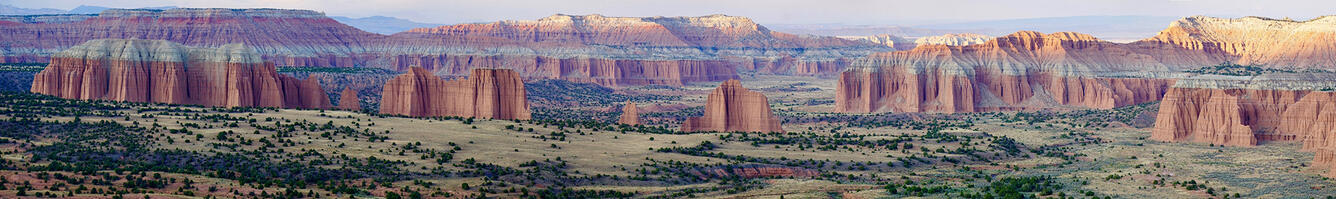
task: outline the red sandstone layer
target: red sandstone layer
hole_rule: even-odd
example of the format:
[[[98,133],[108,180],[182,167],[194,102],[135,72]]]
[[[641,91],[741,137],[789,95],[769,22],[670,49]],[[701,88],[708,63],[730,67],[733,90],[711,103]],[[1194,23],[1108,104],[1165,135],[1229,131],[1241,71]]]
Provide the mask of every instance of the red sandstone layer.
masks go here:
[[[704,112],[704,116],[688,118],[683,124],[682,131],[687,132],[707,131],[726,132],[784,132],[780,125],[780,121],[772,115],[766,96],[758,92],[750,91],[742,86],[739,80],[730,80],[724,82],[708,96]]]
[[[160,40],[93,40],[57,54],[48,67],[35,76],[31,92],[72,99],[95,99],[136,102],[150,102],[230,107],[249,106],[296,108],[329,108],[330,104],[327,96],[314,79],[304,81],[277,73],[272,63],[260,61],[255,53],[240,45],[231,45],[216,49],[200,49]]]
[[[383,88],[380,112],[384,114],[416,116],[450,116],[526,120],[530,119],[530,112],[523,83],[518,73],[507,69],[474,69],[468,79],[444,80],[428,72],[422,68],[414,67],[408,72],[388,81]]]

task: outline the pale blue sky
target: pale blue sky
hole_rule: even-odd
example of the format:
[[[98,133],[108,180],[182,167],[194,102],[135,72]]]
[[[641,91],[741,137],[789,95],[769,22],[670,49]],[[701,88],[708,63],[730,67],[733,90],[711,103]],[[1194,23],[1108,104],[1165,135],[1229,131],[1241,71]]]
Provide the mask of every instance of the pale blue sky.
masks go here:
[[[147,7],[158,6],[246,8],[258,7],[308,9],[325,12],[329,15],[360,17],[378,15],[398,17],[416,21],[447,24],[515,19],[536,19],[557,13],[574,14],[601,14],[611,16],[692,16],[714,14],[745,16],[765,24],[817,24],[824,23],[890,25],[901,25],[1044,17],[1110,15],[1189,16],[1193,15],[1290,17],[1300,19],[1336,14],[1336,1],[1326,0],[1043,0],[1017,1],[989,0],[926,0],[904,1],[840,0],[541,0],[453,0],[439,1],[415,0],[143,0],[0,0],[0,3],[29,8],[47,8],[70,9],[80,5],[92,5],[108,7]]]

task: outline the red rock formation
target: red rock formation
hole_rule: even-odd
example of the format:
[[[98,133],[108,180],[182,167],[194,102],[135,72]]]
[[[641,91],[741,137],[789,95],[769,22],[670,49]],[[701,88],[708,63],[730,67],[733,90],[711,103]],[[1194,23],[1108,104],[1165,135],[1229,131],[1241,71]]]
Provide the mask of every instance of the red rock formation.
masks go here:
[[[1104,77],[1104,73],[1130,72],[1150,68],[1167,68],[1147,56],[1120,55],[1137,51],[1124,45],[1101,41],[1087,35],[1072,33],[1057,33],[1045,35],[1034,32],[1019,32],[978,45],[960,46],[926,45],[909,51],[878,54],[859,61],[858,67],[841,73],[836,100],[836,112],[941,112],[945,113],[1008,110],[1021,110],[1066,107],[1109,108],[1158,100],[1173,80],[1153,78],[1146,79],[1113,77]]]
[[[1297,21],[1286,19],[1273,19],[1258,17],[1246,17],[1234,19],[1195,16],[1178,20],[1154,37],[1145,40],[1142,42],[1166,43],[1193,50],[1226,55],[1237,58],[1232,62],[1248,65],[1252,64],[1270,66],[1332,68],[1336,67],[1336,48],[1336,28],[1332,28],[1336,21],[1336,16],[1324,16],[1305,21]]]
[[[330,104],[327,96],[314,79],[303,81],[277,73],[272,63],[263,62],[255,52],[239,44],[225,45],[219,48],[193,48],[162,40],[135,40],[107,39],[89,41],[54,55],[51,64],[34,78],[32,92],[72,99],[96,99],[137,102],[151,102],[231,107],[248,106],[299,108],[329,108]]]
[[[360,100],[359,100],[357,91],[353,90],[350,88],[345,88],[340,94],[340,98],[338,108],[339,109],[357,111],[361,110]]]
[[[470,69],[494,66],[502,66],[519,72],[522,76],[530,78],[561,79],[576,82],[583,82],[599,84],[605,86],[626,86],[656,84],[665,85],[683,85],[691,82],[720,81],[738,77],[735,70],[727,62],[715,60],[621,60],[598,58],[566,58],[562,59],[542,56],[508,55],[398,55],[391,58],[393,65],[404,66],[394,69],[403,71],[411,67],[406,66],[421,66],[429,71],[444,74],[462,74]]]
[[[384,114],[416,116],[450,116],[526,120],[530,119],[529,105],[526,99],[523,82],[518,73],[507,69],[474,69],[468,79],[444,80],[419,67],[414,67],[408,72],[388,81],[383,88],[380,112]]]
[[[0,25],[0,43],[5,43],[8,47],[0,52],[7,62],[46,62],[45,57],[64,49],[94,39],[161,39],[196,47],[219,47],[234,43],[242,43],[252,48],[267,60],[283,66],[358,66],[358,56],[363,56],[368,45],[373,45],[383,36],[367,32],[342,24],[315,11],[303,10],[268,9],[182,8],[163,10],[133,9],[111,9],[96,15],[52,16],[35,16],[19,23]]]
[[[728,132],[784,132],[780,125],[780,121],[772,115],[767,99],[762,93],[750,91],[742,86],[739,80],[730,80],[724,82],[708,96],[703,117],[695,117],[689,118],[683,123],[682,131],[687,132],[707,131]]]
[[[1295,74],[1271,74],[1249,77],[1235,77],[1208,75],[1180,80],[1168,93],[1161,103],[1159,115],[1151,136],[1152,140],[1197,142],[1231,146],[1251,146],[1270,141],[1302,141],[1304,150],[1317,152],[1314,165],[1324,168],[1335,168],[1331,158],[1336,155],[1336,146],[1329,137],[1336,136],[1336,111],[1336,93],[1313,90],[1336,86],[1336,74]],[[1335,171],[1327,176],[1336,176]]]
[[[622,113],[618,122],[620,124],[635,125],[639,125],[639,116],[635,102],[627,102],[624,106],[623,104]]]

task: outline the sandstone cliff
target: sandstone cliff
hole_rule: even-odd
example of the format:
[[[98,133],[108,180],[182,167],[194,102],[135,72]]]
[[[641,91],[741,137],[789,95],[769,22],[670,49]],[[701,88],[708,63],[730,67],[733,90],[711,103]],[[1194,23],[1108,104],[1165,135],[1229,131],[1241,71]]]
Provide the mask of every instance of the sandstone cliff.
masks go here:
[[[185,8],[163,10],[141,9],[111,9],[95,15],[59,15],[0,18],[0,20],[13,20],[18,23],[0,25],[0,42],[7,44],[6,48],[0,50],[6,62],[46,62],[47,57],[66,48],[94,39],[157,39],[166,40],[194,47],[218,47],[235,43],[243,43],[260,54],[263,59],[284,66],[356,66],[356,57],[365,54],[366,45],[373,44],[382,36],[360,30],[337,22],[318,12],[306,10],[261,9]]]
[[[624,106],[623,104],[622,113],[618,122],[619,124],[634,125],[639,125],[639,116],[635,102],[627,102]]]
[[[1251,146],[1270,141],[1302,141],[1304,150],[1317,152],[1314,165],[1330,169],[1336,165],[1331,159],[1336,153],[1336,147],[1329,138],[1336,135],[1332,125],[1336,123],[1336,108],[1336,93],[1316,90],[1336,88],[1336,73],[1294,74],[1269,74],[1251,77],[1240,77],[1207,75],[1188,78],[1177,82],[1163,100],[1151,139],[1163,141],[1189,141],[1231,146]],[[1336,175],[1335,171],[1327,176]]]
[[[597,83],[606,86],[656,84],[679,85],[683,82],[718,81],[737,78],[736,70],[755,71],[760,73],[807,75],[837,73],[851,62],[848,58],[891,49],[874,44],[827,37],[795,35],[772,31],[743,17],[717,15],[694,17],[618,17],[557,15],[533,21],[506,21],[483,24],[465,24],[416,29],[392,35],[368,33],[340,23],[318,12],[305,10],[261,9],[184,8],[163,10],[141,9],[111,9],[98,14],[84,15],[0,16],[0,43],[8,44],[0,52],[0,62],[47,62],[52,54],[88,40],[110,38],[162,39],[197,47],[217,47],[231,43],[245,43],[261,54],[262,59],[284,66],[381,67],[405,71],[411,66],[422,66],[438,74],[463,75],[472,68],[502,66],[515,70],[526,78],[545,78]]]
[[[1073,107],[1109,108],[1158,100],[1173,80],[1162,78],[1132,78],[1109,75],[1114,74],[1132,74],[1167,70],[1171,67],[1131,47],[1099,40],[1087,35],[1075,33],[1055,33],[1046,35],[1035,32],[1020,32],[997,38],[983,44],[964,46],[924,45],[909,51],[881,53],[859,60],[852,68],[841,73],[836,100],[836,112],[939,112],[943,113]]]
[[[361,106],[357,91],[350,88],[345,88],[340,94],[340,98],[338,108],[339,109],[357,111],[361,111]]]
[[[780,121],[772,115],[767,99],[762,93],[750,91],[742,86],[739,80],[729,80],[724,82],[708,96],[703,117],[695,117],[689,118],[683,123],[682,131],[687,132],[707,131],[728,132],[784,132],[780,125]]]
[[[450,116],[526,120],[530,119],[529,105],[526,98],[523,82],[518,73],[507,69],[474,69],[468,79],[444,80],[422,68],[414,67],[408,72],[386,82],[383,88],[380,112],[384,114],[428,117],[433,116]]]
[[[137,102],[150,102],[230,107],[247,106],[298,108],[327,108],[331,107],[327,96],[314,79],[304,81],[277,73],[272,63],[262,61],[259,55],[252,50],[240,44],[224,45],[218,48],[194,48],[163,40],[142,40],[105,39],[89,41],[53,55],[51,64],[34,78],[32,92],[73,99],[95,99]]]
[[[1258,17],[1247,17],[1232,19],[1198,16],[1178,20],[1154,37],[1143,40],[1137,43],[1167,43],[1188,49],[1235,57],[1234,62],[1247,65],[1253,64],[1277,67],[1320,68],[1336,68],[1336,39],[1336,16],[1324,16],[1306,21],[1296,21],[1285,19],[1273,19]]]

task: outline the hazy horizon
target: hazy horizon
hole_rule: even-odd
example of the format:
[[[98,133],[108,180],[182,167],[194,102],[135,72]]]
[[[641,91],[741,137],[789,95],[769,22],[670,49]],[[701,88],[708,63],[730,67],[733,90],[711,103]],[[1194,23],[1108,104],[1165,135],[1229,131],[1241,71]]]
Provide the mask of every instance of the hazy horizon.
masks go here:
[[[731,1],[690,0],[680,1],[622,1],[600,0],[536,1],[506,0],[494,1],[473,0],[461,1],[443,1],[398,0],[373,2],[346,0],[317,1],[313,0],[237,0],[215,1],[188,0],[148,1],[122,0],[97,1],[75,0],[23,1],[17,0],[0,0],[0,3],[25,8],[50,8],[68,10],[83,5],[122,8],[169,6],[188,7],[262,8],[306,9],[320,11],[332,16],[343,16],[357,18],[373,16],[388,16],[426,23],[451,24],[485,22],[504,20],[529,20],[557,14],[621,16],[697,16],[719,14],[748,17],[762,24],[899,25],[906,26],[998,20],[1084,16],[1149,16],[1182,17],[1197,15],[1230,17],[1245,16],[1304,19],[1336,13],[1336,2],[1296,0],[1257,2],[1238,0],[1133,0],[1129,1],[1101,0],[1075,2],[1048,0],[999,2],[979,0],[915,1],[867,1],[857,0],[807,1],[782,0],[764,1],[737,0]]]

